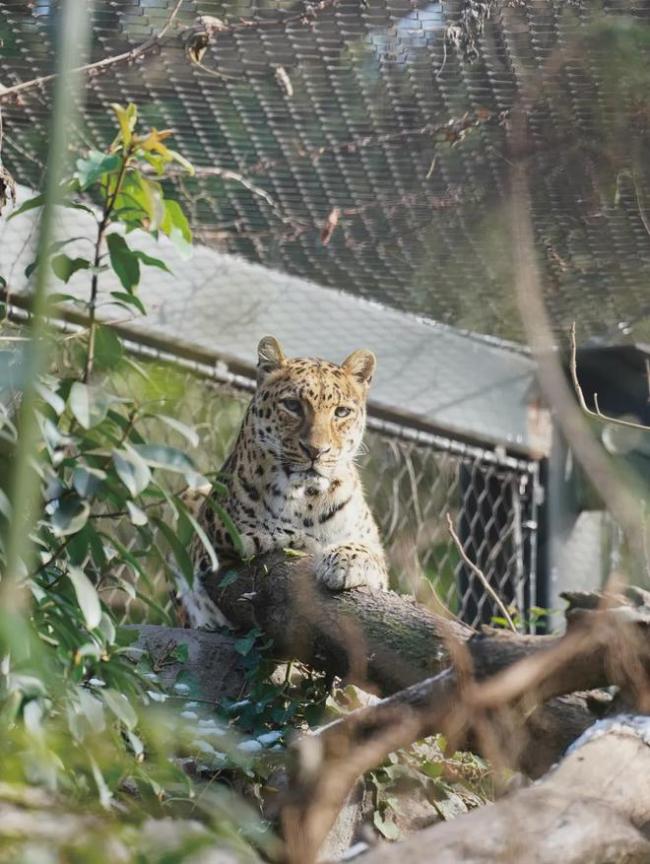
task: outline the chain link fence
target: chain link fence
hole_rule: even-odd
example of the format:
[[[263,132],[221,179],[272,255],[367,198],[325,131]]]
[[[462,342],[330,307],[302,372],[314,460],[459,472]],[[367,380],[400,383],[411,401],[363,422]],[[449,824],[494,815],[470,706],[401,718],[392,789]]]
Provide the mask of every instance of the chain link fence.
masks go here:
[[[467,557],[482,571],[484,578],[508,607],[524,631],[535,627],[528,616],[536,596],[536,562],[538,481],[537,462],[508,457],[494,448],[482,448],[376,417],[371,411],[360,466],[366,494],[380,528],[390,564],[392,588],[409,593],[438,612],[444,608],[471,624],[488,623],[501,614],[483,583],[464,560],[449,533],[446,516],[450,515]],[[198,430],[201,442],[194,455],[200,470],[213,474],[221,466],[235,438],[250,396],[252,381],[215,371],[212,376],[180,366],[153,363],[147,368],[154,381],[159,375],[177,416]],[[151,571],[151,584],[161,606],[173,615],[168,567],[161,558]],[[123,613],[124,621],[139,619],[144,611],[138,601],[127,601]]]
[[[416,428],[408,422],[385,421],[370,410],[364,444],[359,463],[366,495],[378,523],[390,565],[392,588],[412,595],[435,611],[447,610],[473,626],[492,621],[502,615],[485,585],[485,581],[508,607],[521,630],[535,631],[535,616],[530,614],[537,597],[537,514],[541,490],[537,461],[508,456],[498,447],[470,445],[444,435]],[[164,405],[164,412],[183,421],[197,431],[199,445],[190,452],[200,472],[214,477],[233,445],[254,386],[253,380],[230,372],[224,365],[211,366],[126,339],[129,354],[140,363],[140,371],[122,379],[123,393],[153,404]],[[112,585],[121,584],[121,589],[111,588],[104,596],[123,623],[167,621],[175,624],[174,579],[164,540],[155,526],[149,539],[140,535],[127,520],[110,528],[139,562],[142,584],[135,585],[126,565],[112,573]],[[151,438],[188,449],[187,441],[163,424],[152,419]],[[447,514],[451,519],[465,554],[475,567],[465,562],[448,529]],[[27,314],[18,307],[9,307],[10,317],[19,325]],[[55,326],[63,331],[78,332],[78,327],[58,320]]]

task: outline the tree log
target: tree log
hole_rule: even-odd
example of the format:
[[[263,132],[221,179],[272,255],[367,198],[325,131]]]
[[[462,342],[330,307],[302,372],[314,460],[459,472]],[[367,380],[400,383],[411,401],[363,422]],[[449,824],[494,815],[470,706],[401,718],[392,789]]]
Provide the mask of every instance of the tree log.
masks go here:
[[[391,592],[371,593],[360,589],[335,593],[316,587],[309,558],[289,558],[281,554],[270,554],[238,568],[213,574],[205,584],[210,595],[233,624],[243,628],[258,627],[272,640],[277,657],[298,659],[385,696],[397,695],[383,701],[377,709],[381,716],[377,728],[382,726],[384,717],[405,706],[431,715],[432,722],[423,724],[421,735],[440,731],[441,714],[454,703],[456,682],[453,674],[438,675],[450,666],[449,644],[466,645],[476,679],[486,679],[525,657],[548,651],[559,643],[557,638],[528,636],[495,630],[484,636],[458,621],[435,614],[410,599]],[[583,695],[554,700],[553,696],[601,685],[605,680],[601,656],[590,651],[567,667],[559,689],[541,695],[551,700],[527,717],[528,736],[521,738],[522,770],[539,777],[560,755],[596,718]],[[534,748],[525,747],[531,735],[537,741]],[[431,705],[441,708],[431,714]]]
[[[351,681],[383,695],[389,694],[436,674],[449,666],[449,656],[446,644],[449,638],[463,643],[475,635],[475,631],[457,620],[436,615],[409,598],[390,592],[371,593],[360,589],[334,593],[318,587],[313,576],[311,558],[288,558],[282,553],[272,553],[232,570],[223,570],[208,577],[205,586],[209,594],[229,620],[239,628],[259,627],[266,636],[272,639],[275,653],[284,659],[299,659],[329,673]]]
[[[602,721],[603,734],[586,733],[586,743],[574,750],[559,767],[533,786],[515,793],[496,803],[418,833],[403,842],[378,848],[365,855],[363,859],[368,864],[424,864],[431,861],[434,848],[436,864],[485,864],[496,861],[511,864],[608,864],[614,863],[641,864],[650,861],[650,840],[648,834],[650,807],[650,719],[646,717],[624,718]]]

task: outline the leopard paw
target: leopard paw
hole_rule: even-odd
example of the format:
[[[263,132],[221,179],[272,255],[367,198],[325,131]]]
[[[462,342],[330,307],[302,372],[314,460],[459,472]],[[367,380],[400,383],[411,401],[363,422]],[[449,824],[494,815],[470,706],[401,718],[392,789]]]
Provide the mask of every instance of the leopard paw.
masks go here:
[[[387,576],[384,563],[365,549],[357,547],[337,547],[323,555],[316,567],[316,577],[319,583],[331,590],[338,591],[361,587],[366,587],[370,590],[375,591],[385,590],[387,586]]]

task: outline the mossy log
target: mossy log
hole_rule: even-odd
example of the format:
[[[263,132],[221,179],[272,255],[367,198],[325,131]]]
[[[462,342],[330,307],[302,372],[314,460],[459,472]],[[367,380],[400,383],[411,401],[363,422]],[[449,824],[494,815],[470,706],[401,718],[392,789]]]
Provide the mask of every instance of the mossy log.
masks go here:
[[[538,637],[492,630],[482,635],[459,621],[437,615],[411,599],[392,592],[371,593],[360,589],[333,593],[316,586],[309,557],[293,558],[274,553],[233,569],[214,574],[205,583],[211,597],[235,626],[245,628],[257,627],[273,641],[273,650],[280,659],[297,659],[389,698],[384,701],[390,711],[395,701],[416,708],[429,703],[444,683],[430,684],[451,665],[450,648],[458,644],[466,646],[476,677],[483,680],[523,658],[556,645],[555,637]],[[584,694],[555,698],[552,692],[547,703],[527,717],[528,740],[535,738],[535,748],[522,748],[522,769],[537,777],[596,719]],[[574,663],[568,671],[570,676],[560,694],[601,684],[602,666],[597,663],[590,670]]]

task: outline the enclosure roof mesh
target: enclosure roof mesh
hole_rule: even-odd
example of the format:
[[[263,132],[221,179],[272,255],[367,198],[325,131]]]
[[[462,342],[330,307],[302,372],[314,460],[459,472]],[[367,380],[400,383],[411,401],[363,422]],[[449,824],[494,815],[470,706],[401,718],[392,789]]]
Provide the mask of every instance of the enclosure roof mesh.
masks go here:
[[[491,335],[521,339],[513,291],[507,202],[511,155],[507,142],[513,106],[527,111],[531,212],[547,307],[558,332],[577,319],[583,335],[617,342],[630,328],[637,337],[648,322],[650,254],[648,127],[650,123],[650,6],[645,2],[607,2],[460,0],[443,4],[400,0],[329,0],[293,3],[246,0],[184,0],[174,26],[154,53],[89,79],[83,111],[83,143],[103,147],[113,139],[114,121],[108,106],[114,101],[138,103],[144,123],[175,130],[175,147],[197,166],[197,176],[175,178],[176,192],[189,208],[197,236],[204,242],[274,268],[432,319]],[[58,3],[45,0],[0,0],[0,83],[6,87],[52,70]],[[18,181],[34,186],[41,182],[51,98],[49,85],[4,103],[4,162]],[[173,5],[169,0],[112,0],[94,4],[92,60],[115,54],[141,43],[164,25]],[[200,16],[218,18],[199,66],[189,60],[188,48],[206,27]]]

